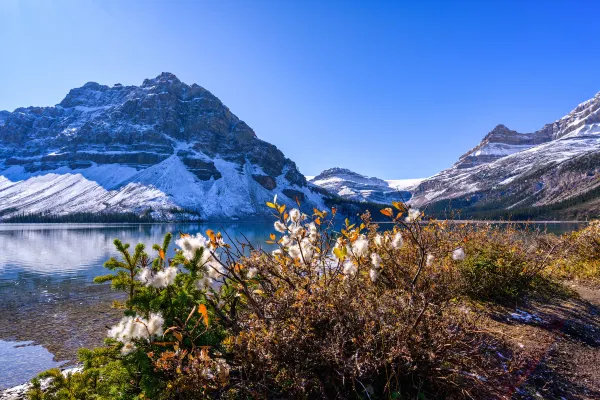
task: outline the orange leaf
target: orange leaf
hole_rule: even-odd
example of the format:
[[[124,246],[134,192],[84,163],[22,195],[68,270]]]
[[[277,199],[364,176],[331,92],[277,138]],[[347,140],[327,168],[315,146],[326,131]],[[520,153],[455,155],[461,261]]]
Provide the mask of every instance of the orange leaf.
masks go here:
[[[165,258],[165,253],[161,248],[159,251],[159,256],[164,262]]]
[[[215,235],[213,230],[209,229],[206,232],[207,236],[209,237],[211,241],[214,241],[215,239]]]
[[[276,237],[275,236],[272,232],[270,235],[270,239],[273,240],[275,240]]]
[[[204,304],[200,304],[198,310],[199,313],[202,314],[204,322],[207,328],[209,325],[209,321],[208,312],[206,307]]]
[[[386,208],[379,211],[384,215],[389,217],[393,217],[393,212],[391,208]]]
[[[317,218],[316,217],[314,221],[317,225],[321,225],[321,221],[319,217],[318,217]]]

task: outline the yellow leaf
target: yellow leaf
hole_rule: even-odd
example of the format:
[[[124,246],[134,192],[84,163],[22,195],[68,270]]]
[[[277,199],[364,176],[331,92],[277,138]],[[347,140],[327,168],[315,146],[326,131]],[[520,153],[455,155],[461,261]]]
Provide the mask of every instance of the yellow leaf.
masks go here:
[[[258,289],[257,289],[253,291],[254,294],[261,295],[265,293],[262,290]]]
[[[343,247],[339,248],[334,248],[333,252],[340,260],[344,260],[346,255],[347,251],[346,247]]]
[[[287,205],[283,204],[279,207],[278,211],[281,215],[285,210],[286,206]]]
[[[405,210],[404,209],[404,207],[403,203],[396,201],[392,201],[392,205],[397,209],[401,211]]]
[[[183,338],[181,334],[182,333],[176,332],[178,331],[173,331],[173,334],[181,344],[182,340],[183,342]]]
[[[266,205],[270,208],[277,209],[277,208],[276,204],[275,204],[271,202],[266,202]]]
[[[204,322],[207,328],[209,325],[209,321],[208,312],[206,307],[204,304],[200,304],[198,308],[198,312],[201,314],[202,314]]]

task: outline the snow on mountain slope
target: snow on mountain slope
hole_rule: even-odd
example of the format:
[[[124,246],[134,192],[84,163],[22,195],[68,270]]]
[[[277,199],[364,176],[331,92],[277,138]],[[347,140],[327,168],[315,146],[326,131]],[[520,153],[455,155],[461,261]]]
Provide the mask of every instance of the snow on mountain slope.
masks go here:
[[[413,178],[411,179],[386,180],[386,181],[391,188],[399,190],[407,190],[409,191],[414,188],[426,178]]]
[[[388,204],[392,201],[407,200],[411,197],[410,193],[397,187],[393,187],[386,181],[378,178],[365,176],[343,168],[332,168],[324,171],[309,181],[311,183],[323,188],[336,195],[350,200],[375,203]]]
[[[600,186],[600,144],[599,125],[600,93],[593,98],[581,104],[566,116],[531,134],[521,134],[500,125],[490,132],[478,146],[461,157],[454,166],[422,181],[415,189],[410,203],[421,206],[443,200],[458,199],[471,207],[492,206],[508,210],[525,207],[538,207],[553,204],[582,195]]]
[[[165,220],[185,216],[208,220],[262,218],[269,212],[263,204],[277,194],[281,202],[295,204],[295,197],[307,201],[306,207],[324,207],[323,199],[311,189],[292,161],[288,159],[274,146],[259,139],[251,128],[238,118],[212,94],[202,87],[183,83],[173,74],[164,73],[153,79],[147,79],[140,87],[117,84],[111,87],[91,82],[72,90],[58,106],[20,108],[11,113],[0,112],[0,215],[4,217],[24,213],[122,212],[151,213],[156,218]]]

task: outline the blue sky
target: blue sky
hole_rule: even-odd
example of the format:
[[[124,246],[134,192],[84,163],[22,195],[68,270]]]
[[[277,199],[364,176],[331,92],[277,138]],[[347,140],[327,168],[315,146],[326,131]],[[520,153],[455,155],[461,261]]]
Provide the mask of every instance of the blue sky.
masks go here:
[[[475,145],[499,122],[521,132],[533,131],[558,118],[600,90],[598,23],[600,2],[572,1],[384,1],[200,0],[196,1],[0,0],[0,109],[12,110],[20,106],[57,104],[70,89],[91,81],[107,84],[141,84],[144,79],[168,70],[187,83],[197,83],[211,91],[254,129],[259,137],[275,144],[309,176],[333,166],[347,167],[364,174],[390,179],[426,177],[452,165],[460,155]]]

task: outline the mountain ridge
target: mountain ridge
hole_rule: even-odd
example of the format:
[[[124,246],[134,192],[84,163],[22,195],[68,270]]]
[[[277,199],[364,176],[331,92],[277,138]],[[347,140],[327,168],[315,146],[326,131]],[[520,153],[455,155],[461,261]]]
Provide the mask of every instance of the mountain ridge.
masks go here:
[[[478,145],[466,153],[451,167],[423,181],[415,188],[411,202],[416,206],[430,205],[439,210],[445,207],[450,207],[464,212],[482,215],[481,210],[509,215],[525,208],[532,213],[537,209],[557,208],[551,205],[561,202],[567,204],[595,189],[600,185],[600,92],[592,98],[580,104],[566,115],[532,133],[521,134],[500,124],[486,135]],[[595,215],[600,211],[600,207],[591,207],[588,212]],[[579,209],[578,216],[586,215],[585,209]],[[562,215],[570,215],[568,209],[561,210]]]
[[[0,112],[0,210],[13,210],[4,216],[26,213],[47,212],[61,214],[78,211],[152,213],[157,220],[168,220],[181,217],[181,210],[193,211],[185,218],[204,219],[240,219],[264,217],[267,213],[263,204],[278,194],[281,201],[295,204],[295,197],[302,197],[308,207],[323,206],[322,196],[311,189],[295,164],[273,145],[260,139],[250,127],[236,116],[213,94],[196,84],[187,85],[170,73],[162,73],[155,78],[146,80],[139,86],[125,86],[118,84],[111,87],[92,82],[71,90],[57,106],[17,108],[14,112]]]

